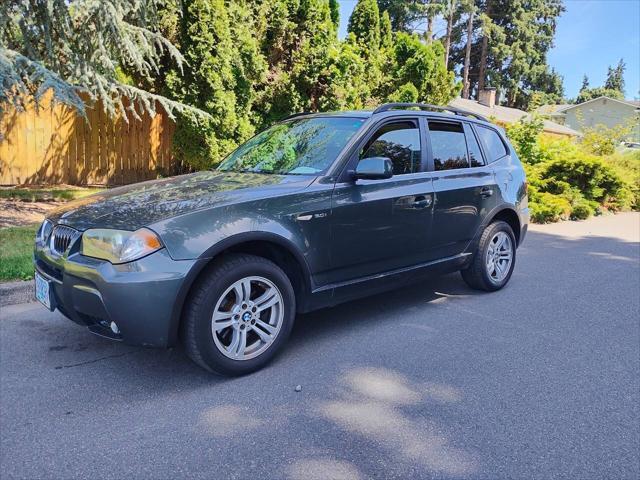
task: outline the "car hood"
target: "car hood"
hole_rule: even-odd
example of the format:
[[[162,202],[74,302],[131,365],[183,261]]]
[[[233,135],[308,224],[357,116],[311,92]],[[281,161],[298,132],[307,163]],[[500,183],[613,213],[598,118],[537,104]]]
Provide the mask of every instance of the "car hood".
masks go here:
[[[216,206],[233,203],[238,203],[276,196],[297,191],[305,188],[314,180],[314,176],[282,175],[205,171],[166,179],[149,181],[112,189],[77,200],[68,203],[48,216],[53,222],[68,225],[80,230],[91,228],[111,228],[129,230],[134,230],[161,220]]]

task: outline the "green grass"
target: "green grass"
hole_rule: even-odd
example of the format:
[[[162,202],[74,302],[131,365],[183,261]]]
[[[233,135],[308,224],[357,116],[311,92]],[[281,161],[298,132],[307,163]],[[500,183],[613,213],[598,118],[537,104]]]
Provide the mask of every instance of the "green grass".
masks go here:
[[[84,197],[102,190],[98,188],[90,188],[56,187],[48,188],[26,187],[15,187],[13,188],[4,188],[0,189],[0,199],[7,199],[31,202],[46,201],[66,201]]]
[[[12,227],[0,229],[0,281],[28,280],[33,278],[34,268],[32,262],[32,255],[34,244],[35,233],[38,227],[37,224],[23,227]]]

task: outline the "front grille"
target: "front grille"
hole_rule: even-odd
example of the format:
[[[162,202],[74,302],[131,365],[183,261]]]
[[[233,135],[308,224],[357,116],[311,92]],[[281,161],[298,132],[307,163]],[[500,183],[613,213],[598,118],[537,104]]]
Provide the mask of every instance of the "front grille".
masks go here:
[[[67,226],[59,225],[54,227],[50,242],[50,248],[52,252],[59,255],[63,255],[68,250],[71,245],[80,235],[79,231]]]

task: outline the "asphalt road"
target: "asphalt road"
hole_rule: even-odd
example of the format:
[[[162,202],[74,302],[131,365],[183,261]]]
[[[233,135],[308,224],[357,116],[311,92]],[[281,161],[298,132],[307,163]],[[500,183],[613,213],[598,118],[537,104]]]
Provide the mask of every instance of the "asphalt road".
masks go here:
[[[0,474],[1,478],[144,478],[301,479],[517,478],[638,479],[640,475],[640,214],[626,214],[583,222],[534,227],[521,250],[512,283],[502,291],[486,295],[469,290],[455,274],[406,289],[299,317],[287,349],[267,369],[240,379],[214,378],[191,363],[180,350],[165,351],[131,348],[92,336],[85,330],[33,303],[1,309],[0,335]]]

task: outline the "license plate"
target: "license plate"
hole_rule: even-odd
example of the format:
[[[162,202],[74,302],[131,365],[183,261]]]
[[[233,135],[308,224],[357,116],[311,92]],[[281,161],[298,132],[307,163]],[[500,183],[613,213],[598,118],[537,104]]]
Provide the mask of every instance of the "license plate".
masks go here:
[[[35,295],[37,300],[50,310],[52,310],[51,306],[50,283],[46,279],[36,272],[35,273]]]

